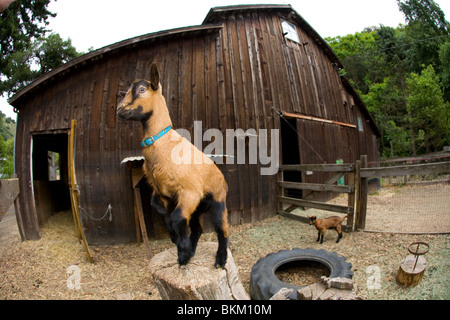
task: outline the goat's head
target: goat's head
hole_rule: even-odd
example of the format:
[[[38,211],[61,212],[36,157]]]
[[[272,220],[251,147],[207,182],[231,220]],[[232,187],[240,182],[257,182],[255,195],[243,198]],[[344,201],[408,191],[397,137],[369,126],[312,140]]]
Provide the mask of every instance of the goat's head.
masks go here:
[[[151,64],[150,81],[140,79],[133,82],[126,94],[124,98],[119,104],[117,109],[117,113],[120,118],[128,120],[132,120],[144,122],[148,120],[154,113],[156,108],[162,104],[165,106],[165,101],[162,95],[161,86],[159,82],[159,73],[155,63]]]
[[[310,220],[309,224],[312,225],[316,223],[317,219],[317,217],[315,216],[308,216],[308,217]]]

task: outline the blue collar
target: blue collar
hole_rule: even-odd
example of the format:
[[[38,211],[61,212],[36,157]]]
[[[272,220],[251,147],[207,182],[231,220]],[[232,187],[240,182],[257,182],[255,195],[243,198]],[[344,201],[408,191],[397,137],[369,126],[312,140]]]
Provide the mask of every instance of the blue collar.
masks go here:
[[[153,136],[142,141],[141,146],[144,148],[151,146],[154,142],[163,136],[168,132],[171,130],[171,126],[169,126],[157,134]]]

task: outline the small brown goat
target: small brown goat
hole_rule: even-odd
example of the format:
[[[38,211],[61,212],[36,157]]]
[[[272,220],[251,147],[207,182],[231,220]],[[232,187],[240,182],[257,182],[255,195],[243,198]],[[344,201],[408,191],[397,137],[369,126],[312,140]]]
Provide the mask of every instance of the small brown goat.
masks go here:
[[[334,229],[338,232],[338,237],[336,243],[340,243],[339,242],[342,237],[342,229],[341,225],[343,221],[347,218],[347,214],[345,217],[342,217],[334,216],[323,219],[317,219],[317,217],[316,216],[312,216],[308,217],[310,220],[310,225],[315,225],[315,226],[318,231],[318,237],[316,241],[320,240],[320,244],[324,243],[323,242],[323,238],[328,228],[329,229]]]
[[[200,216],[203,214],[208,215],[217,234],[218,243],[215,266],[224,268],[227,258],[228,232],[228,217],[226,205],[227,186],[223,175],[216,165],[208,157],[182,136],[172,129],[172,123],[160,83],[159,71],[154,63],[150,68],[150,81],[140,79],[133,82],[125,97],[118,105],[117,114],[121,119],[138,121],[142,122],[145,139],[142,144],[145,161],[143,168],[147,179],[153,190],[151,204],[163,217],[173,242],[177,245],[178,253],[178,261],[180,265],[185,265],[195,253],[198,241],[202,231]]]

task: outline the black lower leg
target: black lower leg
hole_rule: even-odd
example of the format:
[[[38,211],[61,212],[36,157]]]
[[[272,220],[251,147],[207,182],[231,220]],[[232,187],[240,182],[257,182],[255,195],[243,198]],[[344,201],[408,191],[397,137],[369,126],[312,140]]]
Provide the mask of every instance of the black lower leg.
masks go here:
[[[196,249],[198,241],[202,233],[202,228],[199,221],[199,215],[195,213],[194,213],[191,219],[189,224],[191,232],[190,236],[191,250],[191,256],[192,258],[195,254]]]
[[[218,267],[224,268],[227,260],[228,237],[228,225],[224,225],[224,215],[226,211],[225,202],[217,202],[212,200],[208,212],[211,216],[214,229],[217,235],[218,244],[218,248],[214,265],[217,269]]]
[[[336,243],[340,243],[339,242],[342,237],[342,233],[339,233]]]
[[[218,249],[216,254],[216,258],[214,266],[217,268],[222,267],[220,268],[224,268],[227,260],[227,258],[228,238],[225,237],[223,231],[218,229],[217,233],[218,241]]]
[[[181,213],[181,209],[177,208],[171,214],[171,221],[172,227],[174,231],[177,236],[177,242],[176,242],[178,253],[178,262],[180,265],[184,265],[188,263],[188,262],[191,257],[191,242],[188,236],[188,227],[186,219],[182,217]]]

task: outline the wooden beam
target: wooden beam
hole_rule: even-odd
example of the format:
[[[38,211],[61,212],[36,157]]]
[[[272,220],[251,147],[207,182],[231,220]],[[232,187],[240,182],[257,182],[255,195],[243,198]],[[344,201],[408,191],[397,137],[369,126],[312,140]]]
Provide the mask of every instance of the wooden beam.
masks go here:
[[[355,168],[355,166],[352,162],[351,164],[312,164],[290,165],[283,165],[279,166],[279,169],[283,171],[314,171],[337,172],[354,172]]]
[[[354,192],[354,188],[355,187],[346,185],[342,186],[330,184],[324,184],[306,183],[288,182],[282,181],[278,181],[278,185],[284,188],[294,189],[301,190],[307,190],[318,191],[323,192],[323,191],[327,192],[346,193],[352,193]]]
[[[379,177],[390,176],[415,175],[421,175],[435,173],[450,173],[450,162],[439,162],[441,163],[421,164],[414,165],[396,166],[388,167],[366,168],[361,168],[361,178]]]
[[[345,123],[327,119],[316,117],[310,116],[294,113],[282,112],[283,116],[288,117],[296,118],[300,119],[313,121],[332,124],[353,128],[356,129],[357,127],[356,125]]]
[[[329,211],[352,215],[353,213],[353,208],[351,207],[336,205],[325,203],[307,200],[291,198],[282,196],[278,196],[278,200],[284,203],[292,204],[297,205],[301,207],[314,208]]]

